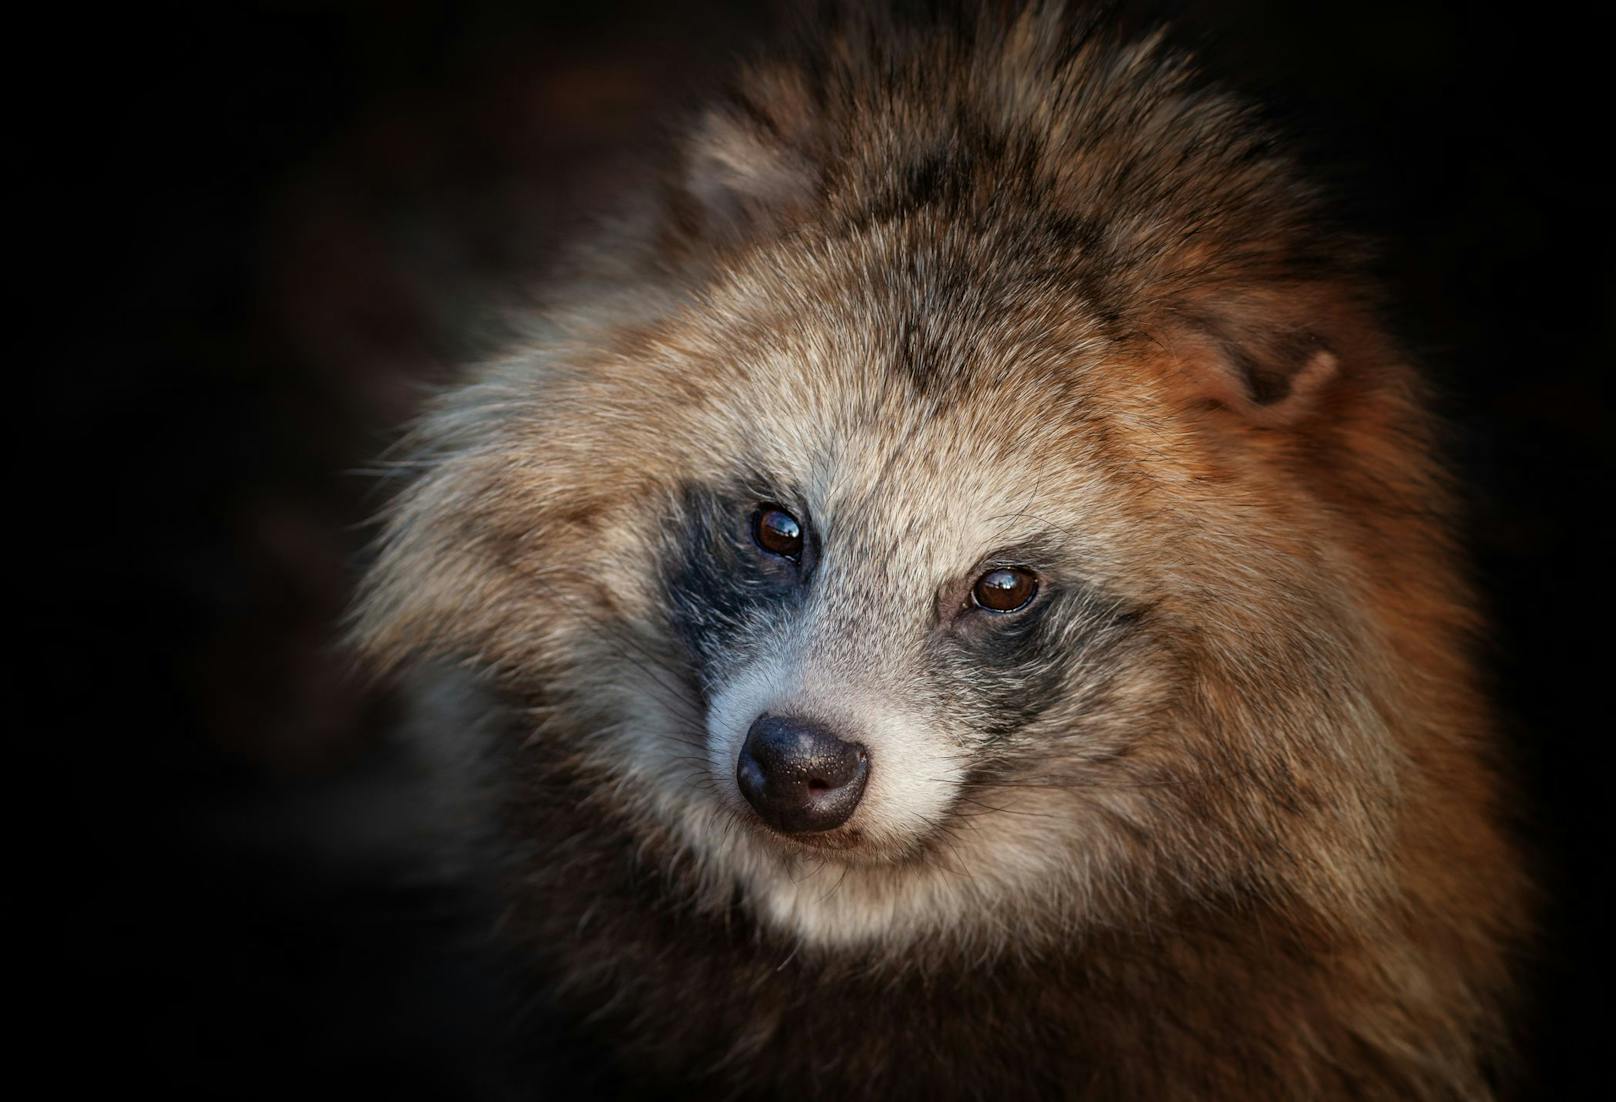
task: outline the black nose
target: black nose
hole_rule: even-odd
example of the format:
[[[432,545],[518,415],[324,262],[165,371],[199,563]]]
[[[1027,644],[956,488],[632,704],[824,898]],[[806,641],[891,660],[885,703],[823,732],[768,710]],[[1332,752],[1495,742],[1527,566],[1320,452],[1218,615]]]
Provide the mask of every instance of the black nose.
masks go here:
[[[785,834],[829,831],[845,823],[859,803],[870,770],[864,746],[842,740],[825,727],[805,720],[763,715],[752,724],[738,762],[737,779],[740,790],[766,823]]]

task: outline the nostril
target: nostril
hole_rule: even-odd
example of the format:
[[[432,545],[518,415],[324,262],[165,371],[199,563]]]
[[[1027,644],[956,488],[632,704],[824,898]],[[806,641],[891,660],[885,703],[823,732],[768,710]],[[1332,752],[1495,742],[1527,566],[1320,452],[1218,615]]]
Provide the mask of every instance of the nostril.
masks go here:
[[[813,721],[766,715],[753,722],[737,763],[736,780],[739,790],[766,823],[783,833],[805,833],[831,830],[847,822],[862,797],[869,770],[868,757],[864,746],[844,740],[828,728]]]

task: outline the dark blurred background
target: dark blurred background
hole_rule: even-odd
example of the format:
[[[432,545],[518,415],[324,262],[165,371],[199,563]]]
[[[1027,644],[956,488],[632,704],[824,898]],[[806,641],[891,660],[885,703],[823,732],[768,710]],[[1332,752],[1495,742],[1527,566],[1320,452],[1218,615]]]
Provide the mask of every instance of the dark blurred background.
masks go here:
[[[25,384],[23,514],[40,518],[42,571],[20,576],[23,699],[20,851],[34,889],[13,888],[13,909],[40,928],[18,941],[23,971],[45,980],[19,998],[62,1085],[97,1079],[231,1097],[336,1091],[485,1098],[532,1095],[492,1038],[506,1011],[499,974],[475,953],[476,904],[433,882],[390,875],[386,853],[361,867],[331,861],[318,834],[372,829],[352,786],[379,769],[377,739],[398,709],[386,691],[361,688],[332,644],[379,493],[366,473],[431,384],[499,339],[498,313],[726,65],[781,9],[736,3],[287,2],[166,4],[65,16],[13,43],[40,71],[12,101],[30,136],[19,172],[46,192],[13,212],[48,248],[27,282],[53,321],[46,351],[12,370]],[[1594,166],[1609,141],[1610,98],[1584,14],[1547,5],[1489,17],[1459,4],[1191,2],[1172,6],[1214,73],[1262,98],[1380,241],[1401,329],[1440,387],[1471,509],[1469,533],[1494,631],[1488,657],[1522,783],[1521,825],[1550,900],[1527,1042],[1535,1098],[1573,1097],[1603,1060],[1604,876],[1609,870],[1603,755],[1612,424],[1606,382],[1615,349],[1608,178]]]

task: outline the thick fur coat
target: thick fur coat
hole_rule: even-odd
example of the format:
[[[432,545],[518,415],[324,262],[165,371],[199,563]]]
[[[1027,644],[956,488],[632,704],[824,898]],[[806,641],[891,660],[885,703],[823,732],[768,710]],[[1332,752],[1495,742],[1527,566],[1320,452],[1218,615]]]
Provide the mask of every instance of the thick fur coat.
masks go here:
[[[1260,122],[1155,37],[1129,38],[1090,13],[1041,4],[951,16],[838,15],[781,57],[753,64],[687,134],[643,202],[576,257],[519,346],[445,394],[417,428],[355,623],[378,668],[470,671],[500,704],[475,725],[443,720],[429,736],[481,760],[473,794],[508,904],[498,932],[530,968],[535,997],[633,1087],[771,1095],[1165,1098],[1486,1098],[1506,1065],[1511,946],[1524,927],[1522,876],[1503,831],[1489,717],[1468,652],[1477,623],[1450,537],[1449,506],[1416,373],[1380,323],[1358,243],[1331,230],[1321,201]],[[785,706],[856,732],[871,752],[869,789],[848,827],[802,839],[767,830],[735,789],[737,744],[758,713]],[[1011,618],[970,606],[970,580],[1003,565],[1037,574],[1038,599]],[[810,533],[800,562],[761,555],[746,525],[769,504],[789,509]]]

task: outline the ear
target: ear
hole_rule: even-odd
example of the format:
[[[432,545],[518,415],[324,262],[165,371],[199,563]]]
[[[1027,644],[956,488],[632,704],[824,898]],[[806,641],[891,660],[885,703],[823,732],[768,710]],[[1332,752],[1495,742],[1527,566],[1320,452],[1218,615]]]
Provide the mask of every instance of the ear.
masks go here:
[[[1317,410],[1341,368],[1339,344],[1325,335],[1338,327],[1339,315],[1314,296],[1300,292],[1269,291],[1198,301],[1192,309],[1177,308],[1161,333],[1161,342],[1198,401],[1221,407],[1256,425],[1273,428],[1294,424]]]
[[[791,221],[816,194],[820,176],[810,156],[812,117],[805,90],[793,79],[781,74],[752,73],[728,103],[707,111],[685,141],[681,187],[694,214],[698,236],[723,243],[774,231]]]

